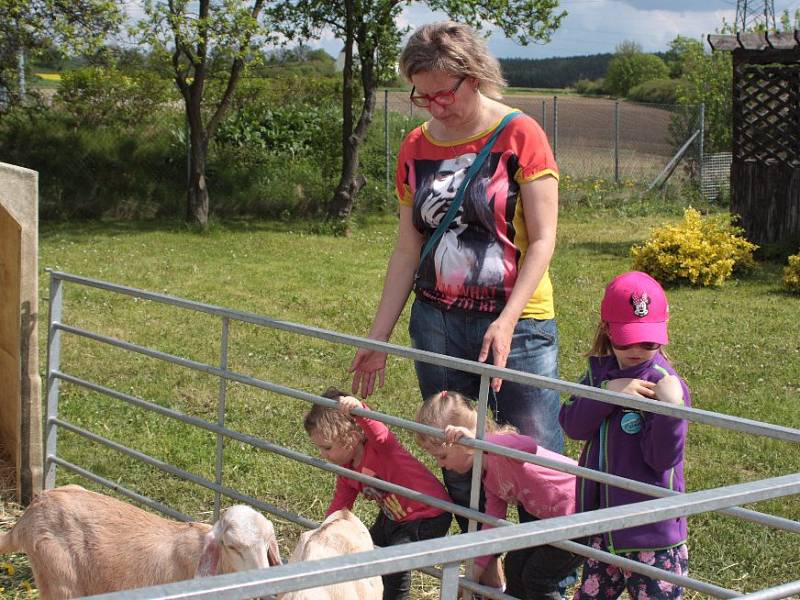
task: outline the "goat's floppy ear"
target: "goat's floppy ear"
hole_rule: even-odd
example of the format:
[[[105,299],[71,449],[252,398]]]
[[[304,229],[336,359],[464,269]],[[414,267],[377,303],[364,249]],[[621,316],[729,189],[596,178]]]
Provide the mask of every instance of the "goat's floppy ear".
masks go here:
[[[268,539],[268,559],[270,566],[282,565],[282,562],[276,537],[275,538],[274,534]]]
[[[200,577],[212,576],[217,574],[220,557],[220,551],[219,542],[213,529],[204,536],[202,552],[198,562],[195,578]]]

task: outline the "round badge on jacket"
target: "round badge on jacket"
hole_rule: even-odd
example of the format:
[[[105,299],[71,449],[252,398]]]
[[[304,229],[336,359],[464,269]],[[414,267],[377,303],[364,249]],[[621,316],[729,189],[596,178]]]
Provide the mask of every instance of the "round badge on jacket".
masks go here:
[[[636,412],[627,412],[623,414],[621,421],[621,427],[624,432],[628,434],[635,434],[641,431],[642,425],[642,417],[640,413]]]

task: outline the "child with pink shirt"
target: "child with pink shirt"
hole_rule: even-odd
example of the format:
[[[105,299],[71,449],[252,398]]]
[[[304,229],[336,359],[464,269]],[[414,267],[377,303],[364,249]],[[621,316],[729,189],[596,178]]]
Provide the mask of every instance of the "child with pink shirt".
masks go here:
[[[518,505],[521,522],[575,513],[575,475],[487,452],[483,456],[483,486],[486,496],[485,513],[505,520],[509,503]],[[574,572],[583,558],[549,545],[543,545],[509,552],[505,560],[505,575],[497,557],[485,556],[475,559],[475,577],[483,584],[500,588],[507,584],[507,593],[520,599],[561,600],[559,581]],[[441,467],[460,473],[468,473],[473,467],[474,449],[455,443],[463,437],[475,438],[477,423],[477,411],[472,402],[456,392],[443,391],[427,399],[417,413],[417,422],[444,429],[445,442],[429,436],[417,435],[420,445],[435,458]],[[529,436],[521,435],[511,426],[499,427],[487,419],[484,441],[574,465],[578,463],[569,458],[541,447]]]
[[[305,415],[304,427],[323,458],[337,465],[450,502],[447,492],[437,478],[398,441],[385,424],[376,420],[349,414],[353,408],[369,409],[357,399],[330,387],[322,396],[339,401],[339,410],[316,405]],[[326,517],[341,508],[351,509],[359,493],[378,503],[381,509],[370,531],[374,545],[382,547],[444,536],[448,532],[452,517],[450,513],[423,503],[369,486],[344,476],[337,476],[334,496],[326,512]],[[403,600],[408,597],[411,580],[409,571],[382,576],[384,587],[383,600]]]

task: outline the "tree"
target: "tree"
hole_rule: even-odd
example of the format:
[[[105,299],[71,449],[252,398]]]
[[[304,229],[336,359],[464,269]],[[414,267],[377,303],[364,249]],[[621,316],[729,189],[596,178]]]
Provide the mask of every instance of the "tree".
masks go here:
[[[610,62],[605,78],[605,85],[609,91],[618,96],[626,96],[631,88],[647,81],[667,78],[669,74],[669,69],[661,58],[652,54],[643,53],[640,46],[636,42],[625,41],[617,47],[616,55]]]
[[[345,220],[349,217],[355,198],[365,181],[358,171],[359,150],[373,118],[377,85],[381,82],[394,77],[400,40],[405,31],[396,25],[403,6],[411,4],[413,0],[375,0],[368,2],[353,0],[334,2],[327,0],[281,0],[274,3],[273,12],[277,27],[289,39],[301,38],[310,39],[318,37],[323,29],[331,30],[344,46],[343,90],[342,165],[340,179],[328,206],[328,218],[336,220]],[[492,23],[506,35],[525,45],[532,40],[547,40],[567,13],[555,13],[559,0],[428,0],[424,3],[433,10],[442,10],[457,19],[479,28]],[[354,115],[354,104],[356,97],[356,74],[360,83],[360,114]]]
[[[671,78],[679,78],[683,76],[683,71],[685,59],[689,54],[703,51],[703,42],[695,39],[679,35],[669,43],[669,50],[664,54],[664,59],[669,68]]]
[[[77,53],[92,51],[99,47],[109,34],[117,30],[122,18],[117,3],[110,0],[73,0],[66,2],[55,0],[0,0],[0,91],[5,91],[12,102],[21,101],[24,73],[25,55],[34,56],[40,53],[66,52]]]
[[[205,229],[208,225],[209,195],[206,179],[206,166],[209,144],[229,109],[231,102],[244,68],[261,57],[260,46],[271,41],[269,28],[263,13],[265,0],[240,1],[230,0],[223,2],[176,0],[161,2],[146,0],[144,6],[146,18],[139,23],[136,31],[140,42],[152,48],[154,54],[170,62],[175,83],[183,98],[189,131],[189,179],[187,193],[186,220]]]

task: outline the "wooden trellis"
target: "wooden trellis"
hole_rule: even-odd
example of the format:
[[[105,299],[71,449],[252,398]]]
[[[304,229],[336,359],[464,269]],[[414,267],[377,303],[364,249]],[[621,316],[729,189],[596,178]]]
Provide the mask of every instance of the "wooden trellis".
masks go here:
[[[757,243],[800,243],[800,31],[789,33],[742,33],[735,35],[710,35],[708,41],[714,50],[733,51],[733,160],[731,168],[731,211],[741,216],[741,222],[749,239]]]

